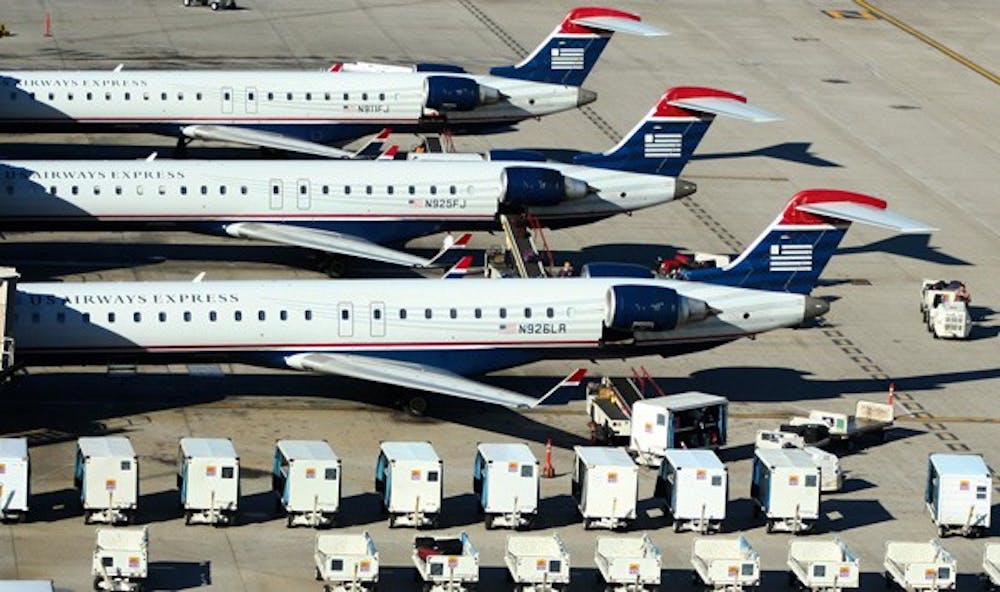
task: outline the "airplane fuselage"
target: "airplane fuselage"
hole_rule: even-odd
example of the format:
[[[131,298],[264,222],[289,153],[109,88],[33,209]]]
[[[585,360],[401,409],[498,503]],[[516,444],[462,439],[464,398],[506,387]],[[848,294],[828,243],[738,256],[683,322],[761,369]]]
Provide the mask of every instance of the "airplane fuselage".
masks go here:
[[[335,143],[354,139],[390,127],[399,132],[454,130],[500,127],[527,119],[571,109],[595,99],[597,95],[572,86],[542,83],[495,76],[460,73],[422,72],[389,73],[335,72],[121,70],[117,71],[0,71],[0,132],[137,132],[181,136],[181,128],[192,125],[234,126],[276,133],[318,143]],[[469,107],[429,106],[428,78],[471,82],[497,93],[502,99]]]
[[[479,374],[543,359],[622,357],[650,354],[670,355],[713,347],[740,338],[802,322],[805,296],[668,280],[626,280],[610,278],[571,278],[558,280],[357,280],[158,282],[90,283],[86,284],[38,283],[18,285],[12,330],[18,359],[30,365],[107,363],[111,360],[192,362],[196,361],[243,362],[274,367],[288,367],[287,359],[299,353],[336,352],[427,364],[463,375]],[[626,338],[607,331],[609,289],[626,284],[644,290],[673,289],[683,297],[701,300],[714,309],[714,315],[667,330],[636,330]]]
[[[0,161],[0,230],[87,230],[173,228],[225,235],[232,224],[243,222],[269,222],[311,227],[356,235],[378,243],[400,242],[446,229],[469,230],[498,228],[497,213],[514,210],[504,171],[511,167],[554,170],[567,177],[585,182],[591,190],[586,196],[549,206],[527,208],[544,222],[556,226],[575,225],[672,200],[679,184],[671,177],[547,162],[489,161],[479,159],[433,162],[399,161],[196,161],[180,160],[124,161]]]

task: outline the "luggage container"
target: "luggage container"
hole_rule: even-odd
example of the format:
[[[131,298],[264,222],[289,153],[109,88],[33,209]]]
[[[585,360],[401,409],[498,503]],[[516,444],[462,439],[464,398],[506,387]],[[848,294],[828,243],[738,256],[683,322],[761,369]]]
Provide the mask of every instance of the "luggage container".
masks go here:
[[[474,589],[479,579],[479,553],[464,531],[457,536],[415,537],[412,558],[420,578],[423,582],[423,591],[428,592],[470,590]]]
[[[659,471],[653,494],[663,500],[672,519],[675,532],[690,530],[704,534],[719,531],[725,518],[728,493],[728,478],[726,468],[714,452],[706,450],[672,450],[667,450]]]
[[[148,574],[148,533],[146,527],[139,529],[116,529],[102,528],[97,530],[97,543],[93,556],[92,567],[94,590],[137,591],[144,589]]]
[[[796,433],[778,430],[758,430],[755,439],[755,449],[805,448],[806,443],[802,435]]]
[[[133,521],[137,510],[139,471],[135,452],[128,437],[83,437],[78,439],[74,475],[74,485],[79,494],[86,524],[94,523],[127,524]]]
[[[54,592],[53,584],[51,580],[2,580],[0,583],[0,592]]]
[[[957,565],[955,559],[935,539],[925,543],[911,542],[887,541],[884,564],[887,587],[893,583],[907,592],[926,591],[936,591],[955,588],[957,579]]]
[[[599,527],[611,529],[624,528],[636,518],[638,490],[638,467],[623,448],[574,446],[576,457],[571,486],[572,494],[583,517],[584,528]]]
[[[359,592],[363,590],[374,590],[377,586],[379,575],[379,555],[374,541],[366,530],[359,534],[322,534],[317,536],[315,554],[316,580],[324,581],[324,592]]]
[[[272,489],[277,497],[278,508],[286,513],[286,523],[288,527],[300,525],[315,527],[323,527],[332,525],[339,509],[341,494],[341,462],[326,441],[279,440],[275,447],[272,471]]]
[[[483,513],[486,528],[491,529],[498,526],[514,528],[529,527],[537,513],[540,483],[539,478],[538,461],[524,443],[508,444],[481,443],[478,447],[473,469],[473,489]]]
[[[27,438],[0,438],[0,522],[22,522],[26,520],[29,509],[30,487],[30,465],[27,442]]]
[[[756,450],[753,463],[751,493],[756,518],[763,515],[766,521],[767,532],[786,531],[796,534],[812,530],[819,517],[820,494],[819,481],[819,469],[808,453],[797,449],[776,449],[772,450]]]
[[[239,458],[230,439],[226,438],[187,438],[180,439],[177,472],[177,483],[186,524],[203,523],[217,525],[230,525],[236,522],[240,497]]]
[[[558,534],[530,536],[508,536],[504,560],[514,585],[514,589],[518,591],[544,592],[565,589],[570,583],[570,559],[568,551]]]
[[[839,464],[839,459],[835,453],[828,452],[816,447],[808,446],[803,448],[810,456],[819,469],[820,473],[820,489],[821,493],[839,491],[843,485],[844,476]]]
[[[1000,590],[1000,543],[987,543],[984,550],[983,571],[981,578],[987,590],[993,591]]]
[[[938,527],[939,535],[943,537],[955,532],[971,537],[982,536],[990,528],[992,477],[981,455],[972,454],[938,454],[929,455],[928,472],[925,493],[925,500],[933,522]]]
[[[649,466],[659,466],[667,449],[717,448],[725,444],[728,400],[724,397],[694,391],[636,401],[632,406],[631,427],[629,450],[636,454],[638,463]]]
[[[791,583],[798,583],[800,589],[816,592],[838,592],[842,590],[859,588],[860,562],[857,556],[838,538],[826,541],[811,541],[795,540],[790,542],[787,564],[791,572]]]
[[[658,590],[661,580],[661,565],[662,559],[660,549],[654,545],[648,535],[644,534],[640,537],[597,537],[595,560],[601,579],[605,582],[605,591],[624,592],[637,592],[643,590]]]
[[[400,526],[429,526],[436,527],[439,522],[442,503],[443,473],[443,463],[429,442],[382,442],[375,470],[375,488],[389,517],[389,528]]]
[[[746,589],[758,587],[760,582],[760,560],[758,554],[744,537],[734,538],[698,538],[693,542],[691,562],[694,568],[694,581],[699,582],[708,590],[721,590],[729,592],[740,592]]]

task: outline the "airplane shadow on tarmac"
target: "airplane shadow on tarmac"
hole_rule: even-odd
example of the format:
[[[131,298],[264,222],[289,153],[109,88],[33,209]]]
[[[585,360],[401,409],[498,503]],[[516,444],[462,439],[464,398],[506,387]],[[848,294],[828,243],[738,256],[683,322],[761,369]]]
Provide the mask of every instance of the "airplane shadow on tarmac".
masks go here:
[[[931,234],[900,234],[864,245],[838,248],[835,254],[839,256],[844,255],[877,252],[882,252],[910,258],[929,263],[952,266],[969,266],[974,265],[965,260],[955,257],[943,252],[937,247],[930,245]]]

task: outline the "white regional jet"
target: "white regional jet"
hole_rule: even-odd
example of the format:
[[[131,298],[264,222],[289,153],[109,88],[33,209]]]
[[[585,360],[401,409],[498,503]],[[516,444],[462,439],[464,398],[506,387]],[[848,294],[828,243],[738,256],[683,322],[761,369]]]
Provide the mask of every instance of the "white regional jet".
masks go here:
[[[325,156],[346,157],[352,154],[327,146],[372,134],[387,126],[401,132],[442,131],[483,131],[503,128],[523,120],[568,110],[595,101],[596,93],[580,88],[614,32],[648,35],[665,34],[659,29],[641,22],[639,15],[601,7],[574,8],[532,54],[516,65],[492,68],[488,75],[470,74],[455,65],[420,64],[407,68],[364,63],[336,64],[327,72],[277,71],[168,71],[116,69],[112,71],[0,71],[0,132],[129,132],[156,133],[178,138],[180,149],[191,139],[215,140]]]
[[[198,161],[149,159],[145,161],[0,161],[0,231],[31,230],[143,230],[168,228],[259,240],[410,266],[428,266],[433,261],[384,246],[447,230],[499,230],[498,214],[529,212],[550,228],[577,225],[662,203],[694,192],[695,184],[677,178],[717,113],[759,122],[777,118],[746,103],[745,97],[723,91],[696,87],[678,87],[668,90],[620,144],[604,153],[578,154],[571,163],[551,162],[531,151],[497,151],[487,154],[412,154],[413,160]]]
[[[885,211],[886,202],[858,194],[829,190],[809,190],[798,193],[757,240],[713,282],[620,277],[484,280],[347,280],[49,283],[22,284],[17,288],[12,332],[21,364],[106,364],[115,361],[180,363],[202,361],[231,361],[339,375],[513,407],[534,407],[539,400],[479,382],[468,377],[544,359],[620,358],[652,354],[670,356],[712,348],[734,340],[785,327],[792,327],[828,312],[828,303],[803,293],[758,289],[785,284],[812,288],[852,219],[908,232],[927,232],[925,225]]]

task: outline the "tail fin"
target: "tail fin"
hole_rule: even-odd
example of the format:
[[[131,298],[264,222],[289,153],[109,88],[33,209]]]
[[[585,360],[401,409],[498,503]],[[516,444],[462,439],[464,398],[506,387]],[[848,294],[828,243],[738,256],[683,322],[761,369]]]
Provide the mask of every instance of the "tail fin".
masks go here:
[[[573,86],[581,86],[603,51],[614,31],[645,36],[666,35],[665,31],[642,22],[638,14],[602,7],[579,7],[572,10],[547,38],[526,58],[516,65],[491,68],[490,73],[495,76]]]
[[[841,190],[811,189],[798,192],[788,203],[781,213],[749,247],[728,265],[718,268],[697,268],[684,270],[680,275],[684,279],[740,287],[807,294],[812,290],[823,270],[836,250],[852,221],[862,222],[904,233],[928,233],[936,229],[886,210],[886,201],[870,196]]]
[[[780,120],[778,116],[748,104],[743,96],[723,90],[698,87],[676,87],[668,90],[647,114],[617,146],[603,153],[581,154],[574,158],[574,164],[677,177],[693,154],[717,114],[755,122]]]

